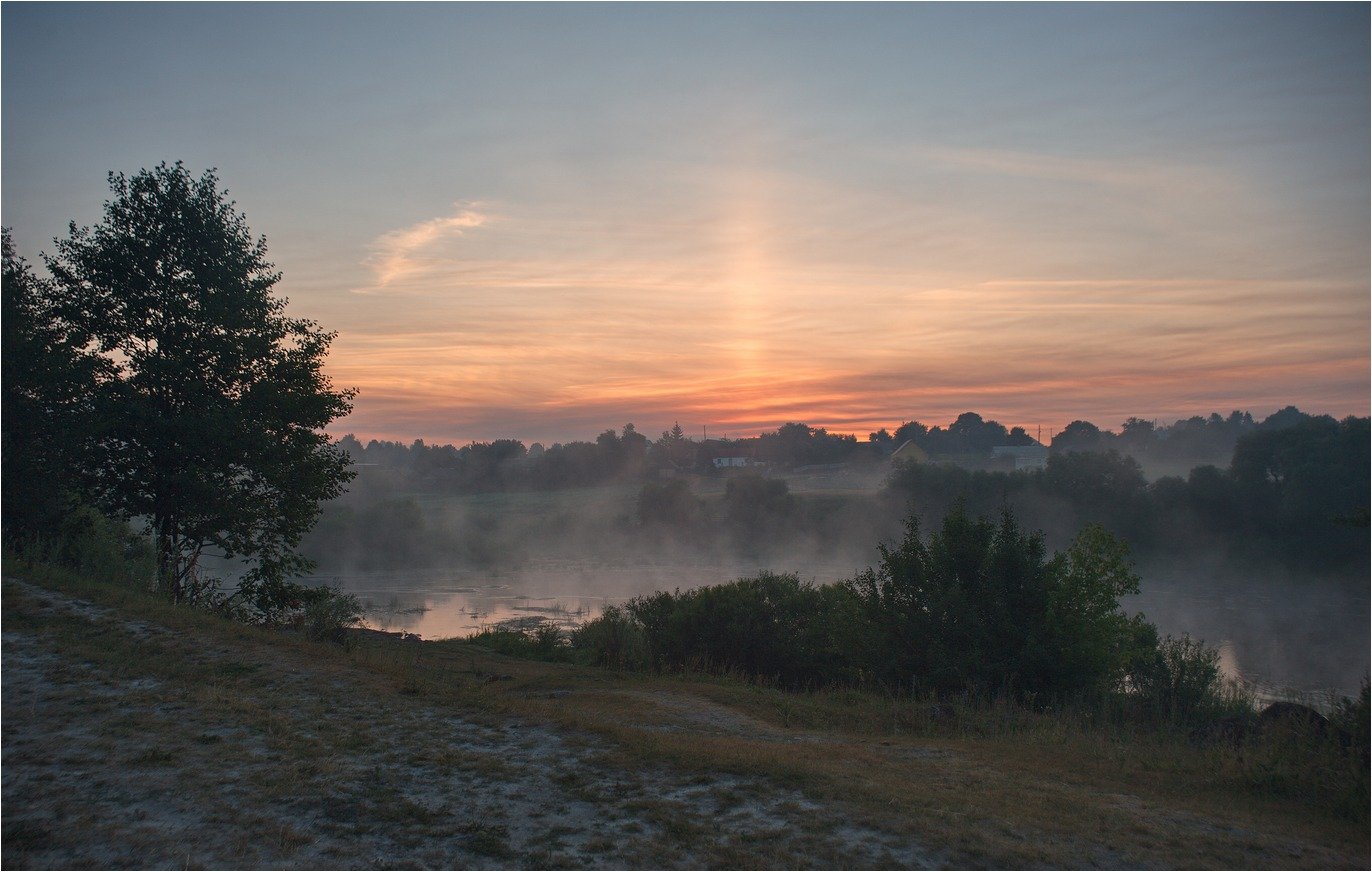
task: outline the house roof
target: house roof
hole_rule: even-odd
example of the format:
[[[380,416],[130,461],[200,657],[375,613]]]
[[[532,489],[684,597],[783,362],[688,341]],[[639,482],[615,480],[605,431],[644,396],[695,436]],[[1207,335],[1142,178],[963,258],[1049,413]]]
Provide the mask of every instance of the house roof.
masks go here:
[[[923,458],[927,458],[927,453],[911,440],[907,440],[892,452],[891,458],[896,458],[902,456],[914,455]]]

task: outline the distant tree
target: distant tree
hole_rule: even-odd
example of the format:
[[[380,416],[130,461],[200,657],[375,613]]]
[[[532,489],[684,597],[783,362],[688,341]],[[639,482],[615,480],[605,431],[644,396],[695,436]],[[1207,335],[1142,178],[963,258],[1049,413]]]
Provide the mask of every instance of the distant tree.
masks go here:
[[[1311,417],[1287,428],[1256,430],[1239,439],[1228,475],[1239,507],[1262,540],[1281,543],[1286,550],[1306,564],[1358,558],[1365,562],[1368,554],[1366,528],[1372,476],[1369,471],[1369,419],[1352,417],[1339,422],[1327,416]]]
[[[955,441],[958,453],[981,455],[989,454],[992,447],[1006,444],[1008,437],[1006,429],[996,421],[985,421],[978,413],[966,412],[961,415],[949,426],[948,431]]]
[[[516,468],[528,454],[522,442],[510,439],[499,439],[488,443],[473,442],[457,451],[455,475],[459,489],[465,492],[497,492],[505,489],[515,474]]]
[[[1175,461],[1183,461],[1196,465],[1202,464],[1227,465],[1239,438],[1246,433],[1253,431],[1257,426],[1247,412],[1234,411],[1226,418],[1214,412],[1207,417],[1197,416],[1178,421],[1170,427],[1159,431],[1155,451],[1159,455]]]
[[[1157,429],[1154,422],[1135,417],[1131,417],[1123,423],[1118,441],[1120,449],[1132,455],[1146,455],[1154,447],[1157,440]]]
[[[702,509],[700,501],[691,491],[689,484],[684,479],[676,478],[660,484],[651,482],[644,484],[637,499],[636,512],[639,523],[645,527],[652,527],[683,533],[692,531],[700,522]]]
[[[636,431],[632,423],[624,425],[621,435],[617,435],[613,429],[608,429],[599,435],[596,442],[600,453],[599,475],[603,478],[624,474],[637,474],[641,471],[646,459],[648,440]]]
[[[1289,405],[1269,416],[1256,426],[1261,429],[1268,430],[1281,429],[1297,425],[1311,418],[1311,416],[1301,411],[1297,407]]]
[[[304,591],[286,579],[310,566],[294,549],[318,515],[320,502],[337,496],[350,478],[348,454],[331,444],[321,428],[350,410],[354,390],[334,390],[321,368],[334,334],[285,313],[286,301],[271,293],[280,276],[266,259],[266,241],[254,237],[212,170],[195,179],[180,162],[127,176],[111,173],[103,220],[93,227],[70,226],[69,238],[56,240],[57,255],[46,258],[60,304],[94,343],[112,372],[104,395],[110,419],[103,443],[109,449],[99,486],[107,504],[124,515],[147,518],[156,544],[159,582],[174,600],[191,594],[200,557],[207,548],[249,560],[251,568],[238,593],[262,607],[288,605]]]
[[[1043,480],[1050,491],[1069,500],[1072,504],[1092,509],[1099,509],[1137,499],[1148,485],[1138,461],[1111,450],[1104,452],[1078,452],[1050,455]]]
[[[784,480],[749,473],[732,477],[727,482],[724,499],[726,520],[735,543],[748,552],[766,551],[784,534],[796,510],[796,498],[790,494],[788,486]]]
[[[1095,425],[1085,420],[1074,420],[1052,439],[1051,448],[1055,453],[1079,451],[1097,451],[1107,448],[1106,439],[1109,434],[1105,434]]]
[[[647,437],[637,431],[633,423],[626,423],[623,428],[620,436],[620,440],[627,461],[632,465],[637,466],[641,464],[646,456],[649,445],[649,441]]]
[[[1010,430],[1008,436],[1003,444],[1013,446],[1028,446],[1036,444],[1036,441],[1031,437],[1023,427],[1017,426]]]
[[[814,428],[802,423],[786,423],[771,433],[763,433],[759,438],[759,451],[765,459],[772,463],[788,466],[843,462],[851,458],[857,448],[856,438],[850,435],[829,434],[824,428]]]
[[[1145,542],[1151,537],[1153,520],[1148,500],[1147,481],[1138,462],[1111,449],[1103,452],[1074,452],[1050,455],[1041,480],[1047,492],[1066,501],[1083,521],[1098,523],[1136,543]]]
[[[664,431],[654,445],[655,458],[663,465],[679,469],[688,469],[695,465],[695,446],[688,440],[682,427],[677,421],[670,430]]]
[[[354,463],[361,462],[365,454],[365,448],[353,433],[347,433],[337,441],[337,445],[341,450],[348,454]]]
[[[898,448],[906,442],[912,440],[923,449],[928,450],[928,446],[923,442],[929,431],[927,426],[917,421],[904,422],[895,432],[892,437],[895,447]]]
[[[1232,478],[1213,465],[1201,465],[1193,468],[1188,475],[1186,497],[1189,508],[1210,529],[1226,533],[1234,532],[1240,528],[1247,514],[1241,504]]]

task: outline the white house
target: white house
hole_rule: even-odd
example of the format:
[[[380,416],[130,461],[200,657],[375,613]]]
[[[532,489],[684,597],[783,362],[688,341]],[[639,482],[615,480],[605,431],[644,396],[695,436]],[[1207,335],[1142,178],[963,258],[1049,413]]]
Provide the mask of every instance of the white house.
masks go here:
[[[1014,470],[1029,469],[1042,469],[1046,467],[1049,452],[1048,448],[1036,443],[1028,446],[995,446],[991,448],[993,457],[1010,457],[1013,461]]]
[[[737,456],[735,457],[717,457],[713,459],[713,466],[718,469],[737,467],[745,467],[749,465],[749,459],[745,457]]]

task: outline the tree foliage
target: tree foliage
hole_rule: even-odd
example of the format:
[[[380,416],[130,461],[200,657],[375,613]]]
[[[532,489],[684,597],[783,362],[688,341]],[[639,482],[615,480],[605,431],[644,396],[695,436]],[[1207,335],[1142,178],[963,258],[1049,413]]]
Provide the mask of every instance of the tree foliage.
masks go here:
[[[1023,533],[1010,510],[1003,511],[999,523],[970,516],[958,505],[926,540],[915,516],[908,518],[904,538],[894,547],[881,545],[879,564],[859,574],[851,583],[882,639],[887,656],[871,665],[887,683],[940,691],[976,689],[1055,696],[1114,687],[1124,678],[1133,634],[1131,620],[1119,612],[1119,596],[1137,592],[1138,578],[1129,570],[1126,547],[1099,527],[1087,526],[1066,551],[1049,558],[1041,533]]]
[[[677,670],[690,668],[716,672],[732,672],[774,680],[786,687],[799,688],[851,682],[857,674],[846,634],[856,630],[857,607],[847,590],[834,584],[817,586],[800,580],[796,575],[765,572],[754,577],[685,591],[660,592],[631,599],[623,608],[638,624],[647,663],[659,669]],[[614,625],[623,623],[623,614],[615,613],[608,621],[592,622],[585,643],[599,637],[619,639],[630,635]],[[614,651],[596,657],[612,662]],[[613,637],[600,626],[616,627]]]
[[[1098,527],[1086,526],[1067,549],[1050,556],[1041,534],[1024,532],[1009,509],[996,521],[974,517],[957,506],[933,533],[923,536],[916,515],[907,517],[904,537],[895,545],[881,545],[879,563],[846,582],[821,585],[807,584],[793,575],[762,574],[725,584],[637,597],[607,619],[590,622],[582,642],[591,649],[614,642],[614,650],[591,653],[597,661],[625,665],[623,641],[632,638],[643,657],[635,662],[671,670],[691,668],[741,673],[797,688],[875,683],[892,690],[942,693],[970,691],[1005,694],[1038,702],[1103,696],[1125,690],[1127,679],[1140,669],[1154,682],[1163,674],[1154,661],[1158,639],[1153,625],[1121,612],[1119,598],[1138,590],[1125,545]]]
[[[206,549],[249,560],[252,568],[240,592],[250,601],[291,605],[304,594],[285,579],[308,566],[293,550],[317,516],[319,502],[336,497],[350,477],[347,455],[332,446],[321,428],[350,410],[353,390],[334,390],[321,368],[334,334],[286,313],[286,300],[272,294],[280,275],[267,260],[265,240],[254,237],[212,170],[196,178],[179,162],[128,176],[111,173],[103,220],[92,228],[73,225],[48,261],[57,309],[102,358],[104,370],[93,391],[97,414],[107,423],[98,439],[106,454],[95,471],[94,492],[106,506],[128,516],[146,518],[157,543],[159,581],[174,599],[184,598],[194,586],[199,558]]]
[[[0,384],[3,390],[3,407],[0,412],[6,535],[15,540],[35,540],[60,528],[63,518],[75,510],[86,482],[83,472],[94,466],[94,447],[100,423],[95,404],[95,384],[109,375],[110,363],[87,348],[90,337],[58,312],[52,282],[36,275],[15,251],[8,229],[3,231],[3,309],[0,320],[3,331],[3,353],[0,357]]]

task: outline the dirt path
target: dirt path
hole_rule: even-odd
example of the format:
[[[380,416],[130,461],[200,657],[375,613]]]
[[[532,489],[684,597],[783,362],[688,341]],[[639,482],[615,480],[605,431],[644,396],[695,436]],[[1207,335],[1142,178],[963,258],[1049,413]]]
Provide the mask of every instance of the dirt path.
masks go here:
[[[7,580],[3,641],[3,745],[4,865],[8,868],[234,868],[813,867],[920,868],[940,865],[941,854],[913,840],[854,823],[851,814],[757,777],[624,769],[594,738],[522,721],[504,720],[381,689],[357,671],[246,638],[219,637],[196,645],[177,632],[16,580]],[[693,721],[733,730],[724,713],[680,696],[655,701]],[[765,732],[766,725],[750,721],[743,728]]]

